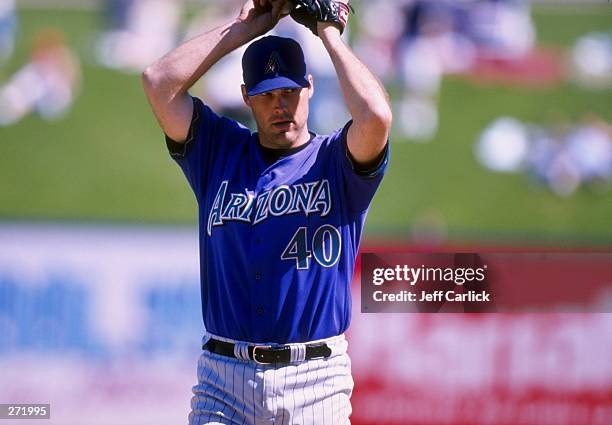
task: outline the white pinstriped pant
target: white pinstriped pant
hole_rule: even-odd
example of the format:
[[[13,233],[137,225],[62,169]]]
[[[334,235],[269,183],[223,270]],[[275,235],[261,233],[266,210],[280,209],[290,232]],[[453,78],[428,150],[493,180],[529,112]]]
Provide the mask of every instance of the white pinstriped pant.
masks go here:
[[[218,424],[273,425],[341,425],[350,424],[349,417],[352,411],[350,401],[353,385],[350,360],[346,352],[347,343],[343,335],[323,340],[332,348],[332,354],[329,358],[304,361],[278,365],[262,365],[250,360],[236,359],[220,355],[203,350],[198,363],[198,384],[194,386],[188,425]],[[236,341],[214,336],[214,338],[230,342]],[[207,335],[204,340],[205,343],[211,335]],[[289,344],[295,347],[302,344]]]

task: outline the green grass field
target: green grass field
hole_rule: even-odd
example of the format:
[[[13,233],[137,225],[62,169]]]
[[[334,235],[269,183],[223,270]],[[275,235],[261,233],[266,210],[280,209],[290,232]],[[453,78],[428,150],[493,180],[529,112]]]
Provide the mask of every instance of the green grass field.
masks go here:
[[[21,10],[20,38],[15,56],[0,72],[0,81],[5,81],[27,58],[29,45],[36,29],[54,24],[64,29],[71,44],[80,53],[84,66],[84,88],[71,113],[59,123],[47,124],[34,115],[9,128],[0,128],[0,216],[7,219],[66,220],[103,220],[154,223],[196,223],[196,203],[180,171],[167,156],[162,138],[147,104],[138,77],[103,69],[93,64],[91,49],[94,33],[100,26],[95,13],[86,11]],[[391,166],[370,213],[366,235],[409,237],[412,223],[427,211],[437,211],[447,223],[451,240],[570,244],[579,243],[608,244],[612,241],[612,193],[597,195],[582,190],[564,200],[542,189],[533,189],[524,176],[493,174],[483,169],[473,157],[473,144],[480,131],[497,116],[508,115],[534,123],[551,123],[554,116],[576,121],[588,110],[612,122],[612,91],[587,91],[568,83],[556,89],[522,89],[479,86],[455,78],[444,81],[440,106],[440,129],[436,139],[426,144],[393,142]],[[568,45],[579,35],[596,30],[610,30],[612,7],[604,6],[576,9],[542,8],[534,10],[539,40],[547,44]]]

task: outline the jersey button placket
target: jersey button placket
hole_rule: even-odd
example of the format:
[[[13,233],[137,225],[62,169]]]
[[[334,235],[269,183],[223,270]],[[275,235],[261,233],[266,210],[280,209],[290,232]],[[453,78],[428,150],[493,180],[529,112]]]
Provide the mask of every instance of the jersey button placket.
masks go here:
[[[262,286],[263,278],[261,266],[263,260],[262,256],[263,254],[261,247],[261,232],[259,228],[255,227],[252,234],[251,239],[250,253],[249,255],[251,263],[250,276],[252,288],[251,307],[252,323],[256,324],[253,329],[254,333],[261,332],[261,320],[264,320],[265,311],[264,307],[265,303],[265,288]]]
[[[259,268],[261,263],[260,261],[260,257],[263,253],[261,249],[261,236],[257,233],[259,233],[259,229],[254,231],[252,240],[251,251],[252,265],[254,266],[252,270],[252,275],[257,283],[262,281],[262,274]]]

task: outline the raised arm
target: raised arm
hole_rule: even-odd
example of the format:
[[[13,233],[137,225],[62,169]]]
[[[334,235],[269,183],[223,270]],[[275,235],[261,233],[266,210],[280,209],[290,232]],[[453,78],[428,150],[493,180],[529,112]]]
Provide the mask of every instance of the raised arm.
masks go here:
[[[193,112],[193,103],[187,90],[218,61],[227,54],[273,28],[281,17],[281,12],[286,0],[249,0],[242,8],[238,17],[232,21],[194,38],[182,44],[148,67],[142,75],[144,90],[158,122],[163,130],[169,137],[178,142],[184,142],[187,136]]]
[[[347,139],[348,149],[354,161],[365,168],[376,165],[387,142],[392,120],[392,114],[387,93],[380,82],[365,65],[361,62],[344,42],[340,36],[340,32],[336,26],[332,24],[319,22],[317,26],[318,33],[333,62],[347,106],[354,122],[349,129]]]

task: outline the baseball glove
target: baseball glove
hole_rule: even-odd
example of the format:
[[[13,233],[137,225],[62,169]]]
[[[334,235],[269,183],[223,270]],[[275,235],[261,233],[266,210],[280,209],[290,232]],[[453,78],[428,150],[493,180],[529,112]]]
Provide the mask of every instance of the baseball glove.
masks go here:
[[[341,33],[343,32],[348,20],[349,14],[354,9],[346,2],[331,0],[289,0],[294,6],[289,15],[297,22],[305,26],[317,36],[317,22],[327,22],[335,24],[339,29]]]

